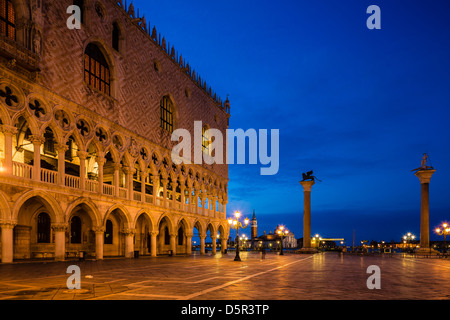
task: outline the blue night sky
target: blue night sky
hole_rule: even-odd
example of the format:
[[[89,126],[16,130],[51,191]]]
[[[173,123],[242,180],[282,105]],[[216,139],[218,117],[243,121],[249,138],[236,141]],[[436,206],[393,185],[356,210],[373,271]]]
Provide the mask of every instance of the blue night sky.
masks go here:
[[[230,128],[280,129],[280,170],[276,176],[260,176],[260,165],[230,165],[228,214],[238,209],[250,218],[255,208],[258,220],[258,233],[271,230],[278,224],[284,224],[300,238],[302,234],[303,197],[300,183],[301,173],[313,169],[320,181],[312,189],[312,233],[318,233],[323,237],[345,237],[351,245],[353,229],[357,240],[397,240],[408,231],[420,235],[420,183],[411,170],[418,167],[423,153],[428,152],[433,165],[437,170],[430,183],[430,229],[450,218],[450,120],[449,102],[450,98],[450,29],[448,15],[450,4],[447,0],[422,1],[378,0],[267,1],[263,0],[234,1],[174,0],[157,1],[134,0],[135,7],[178,50],[223,99],[230,94],[231,110]],[[373,3],[381,8],[381,30],[367,30],[367,7]]]

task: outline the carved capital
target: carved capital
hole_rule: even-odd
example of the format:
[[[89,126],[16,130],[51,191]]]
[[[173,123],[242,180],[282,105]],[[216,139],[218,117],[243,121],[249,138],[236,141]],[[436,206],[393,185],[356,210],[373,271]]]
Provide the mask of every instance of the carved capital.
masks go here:
[[[151,234],[150,232],[151,236],[158,236],[159,232],[151,232]]]
[[[122,232],[125,236],[134,236],[136,232],[135,229],[127,228],[129,229],[123,229]]]
[[[14,228],[17,224],[17,222],[11,221],[1,221],[0,219],[0,228],[3,229],[14,229]]]
[[[58,143],[55,146],[56,150],[60,153],[64,153],[70,148],[67,145]]]
[[[51,226],[52,230],[55,232],[65,232],[67,229],[67,225],[65,224],[55,224]]]
[[[42,145],[45,141],[45,138],[43,136],[33,135],[29,137],[31,138],[30,139],[32,143],[34,146],[38,146]]]
[[[8,135],[13,135],[17,133],[18,131],[18,129],[14,126],[4,125],[0,125],[0,132],[3,132],[3,134]]]
[[[101,156],[97,156],[96,159],[96,163],[97,161],[98,165],[104,165],[106,162],[106,158],[105,158]]]
[[[123,170],[125,174],[129,175],[133,175],[136,171],[136,169],[128,167],[123,167]]]
[[[78,150],[77,155],[80,159],[81,160],[86,160],[89,154],[88,152],[83,151],[79,151]]]
[[[101,226],[102,227],[93,227],[92,230],[96,233],[104,233],[105,231],[105,227]]]

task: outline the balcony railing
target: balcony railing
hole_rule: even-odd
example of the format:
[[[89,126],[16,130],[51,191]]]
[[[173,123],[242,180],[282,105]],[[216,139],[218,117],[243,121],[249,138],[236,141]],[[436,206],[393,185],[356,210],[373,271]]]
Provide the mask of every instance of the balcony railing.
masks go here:
[[[69,175],[65,175],[65,186],[68,187],[76,189],[80,189],[80,178],[75,176]]]
[[[86,190],[92,192],[98,192],[98,181],[92,180],[88,180],[90,179],[86,180]]]
[[[140,192],[138,192],[134,191],[133,194],[133,199],[136,201],[142,201],[142,197]]]
[[[114,196],[115,194],[115,187],[112,185],[104,184],[103,187],[103,192],[105,195]]]
[[[178,201],[173,201],[173,199],[165,199],[162,197],[157,196],[156,198],[150,194],[143,194],[137,191],[133,191],[133,200],[155,205],[160,207],[164,207],[196,214],[212,217],[225,217],[225,212],[218,210],[215,211],[211,209],[201,207],[197,204],[182,203]],[[17,162],[13,162],[13,176],[26,179],[32,180],[34,167],[27,164]],[[59,184],[58,173],[59,172],[41,168],[40,181],[45,183],[54,184]],[[81,181],[80,177],[70,175],[66,174],[64,178],[64,186],[75,189],[81,189]],[[85,190],[90,192],[97,193],[99,192],[99,182],[95,180],[85,179]],[[116,187],[113,185],[103,184],[103,194],[112,197],[116,196]],[[120,198],[127,199],[129,190],[127,188],[119,187],[118,194]]]
[[[17,177],[28,179],[32,179],[33,166],[29,165],[23,163],[13,162],[13,175]]]
[[[41,171],[41,181],[44,182],[53,184],[57,184],[58,182],[58,172],[42,168]]]
[[[153,197],[152,195],[146,194],[145,197],[145,202],[148,203],[153,204]]]
[[[128,193],[128,189],[124,188],[119,188],[119,197],[121,198],[125,198],[126,200]]]

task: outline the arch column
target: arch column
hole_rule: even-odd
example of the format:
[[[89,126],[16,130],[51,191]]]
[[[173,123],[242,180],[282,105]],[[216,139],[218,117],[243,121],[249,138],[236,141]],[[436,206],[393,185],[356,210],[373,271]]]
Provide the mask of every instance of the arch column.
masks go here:
[[[212,245],[212,254],[214,255],[216,254],[217,246],[216,241],[217,243],[217,233],[211,233]]]
[[[159,186],[159,175],[157,173],[153,172],[152,174],[153,178],[153,204],[156,205],[157,205],[157,201]]]
[[[225,252],[227,249],[227,238],[229,237],[225,237],[223,236],[221,240],[221,250],[222,254],[225,254]]]
[[[167,189],[168,179],[162,179],[161,181],[163,189],[163,194],[162,201],[163,201],[162,205],[163,207],[167,207],[168,202],[167,195]]]
[[[41,149],[40,151],[41,146],[44,142],[45,141],[43,137],[33,136],[30,138],[32,139],[32,143],[34,147],[33,174],[33,180],[41,182]]]
[[[80,160],[80,189],[85,190],[86,184],[86,160],[89,152],[79,151],[76,153]]]
[[[69,147],[64,144],[59,144],[59,143],[56,145],[56,149],[58,153],[58,184],[61,186],[65,186],[65,152],[69,149],[67,148]]]
[[[95,233],[96,253],[96,259],[99,260],[103,260],[104,254],[104,238],[105,228],[103,227],[97,227],[93,229]]]
[[[175,254],[176,256],[176,234],[170,234],[170,246],[174,256]]]
[[[226,200],[228,199],[224,199],[222,203],[222,215],[225,219],[226,215],[226,206],[228,201]]]
[[[212,202],[213,210],[213,214],[214,218],[219,218],[217,212],[217,206],[218,196],[213,194],[211,198],[213,203]]]
[[[187,201],[188,202],[186,205],[186,197],[185,200],[185,211],[187,208],[187,210],[190,214],[192,211],[192,187],[188,186],[186,189],[186,193]]]
[[[133,258],[134,256],[134,240],[135,230],[133,229],[127,229],[123,232],[125,236],[125,258]]]
[[[67,227],[67,225],[63,224],[59,224],[57,225],[53,225],[52,228],[55,238],[55,260],[58,261],[64,261],[65,259],[65,249],[66,239],[65,234]]]
[[[141,172],[141,201],[144,202],[145,202],[146,192],[146,181],[149,176],[149,173],[147,172]]]
[[[156,257],[157,255],[157,238],[158,232],[151,232],[151,255],[152,257]]]
[[[177,206],[175,205],[177,204],[176,197],[176,191],[178,184],[176,180],[171,180],[173,181],[172,186],[172,209],[176,209]]]
[[[180,191],[181,195],[180,202],[182,205],[181,207],[184,212],[185,198],[185,192],[186,188],[184,182],[185,181],[180,181]]]
[[[205,208],[206,202],[206,198],[207,196],[205,191],[202,191],[200,195],[201,205],[202,209],[201,207],[201,213],[204,215],[206,215],[208,211],[206,209],[208,208]]]
[[[96,160],[98,164],[98,192],[99,194],[103,194],[103,180],[104,164],[106,163],[106,159],[102,156],[97,156],[97,158]]]
[[[120,183],[119,185],[120,180],[119,177],[120,170],[122,166],[120,163],[115,163],[114,166],[114,187],[115,197],[118,198],[119,198],[119,191]]]
[[[16,224],[15,222],[4,222],[0,223],[1,232],[2,254],[2,258],[1,262],[4,263],[12,263],[13,261],[13,230]]]
[[[135,169],[127,167],[125,167],[124,170],[126,177],[126,187],[128,191],[128,198],[129,200],[133,200],[133,192],[134,194],[133,185],[133,175],[135,171]]]
[[[13,157],[12,148],[13,135],[17,133],[17,128],[13,126],[3,125],[1,128],[5,138],[4,162],[3,165],[6,175],[12,175],[13,173]]]
[[[192,211],[190,212],[194,213],[198,213],[198,199],[199,195],[198,193],[198,189],[194,187],[194,195],[190,194],[190,196],[192,200],[190,204],[191,204]]]
[[[201,235],[200,238],[200,254],[203,255],[205,254],[205,243],[206,235]]]
[[[192,239],[193,235],[192,233],[190,234],[186,234],[186,254],[191,255],[192,253]]]

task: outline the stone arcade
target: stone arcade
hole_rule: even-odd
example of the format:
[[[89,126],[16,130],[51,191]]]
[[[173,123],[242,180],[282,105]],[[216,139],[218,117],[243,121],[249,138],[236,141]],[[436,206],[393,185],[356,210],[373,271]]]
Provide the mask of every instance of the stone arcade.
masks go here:
[[[52,258],[59,260],[75,257],[80,250],[98,259],[108,256],[132,257],[137,253],[144,255],[191,253],[191,239],[196,231],[201,239],[201,253],[205,252],[205,237],[222,239],[217,244],[225,251],[229,231],[226,215],[228,172],[227,164],[176,165],[171,162],[171,133],[179,127],[193,132],[194,120],[201,120],[206,127],[227,131],[230,112],[229,100],[222,101],[174,48],[139,16],[131,5],[126,9],[122,1],[102,0],[0,0],[0,223],[1,261],[6,264],[18,259]],[[66,27],[67,8],[74,3],[82,9],[81,30],[71,30]],[[216,254],[217,246],[214,240],[212,252]]]

